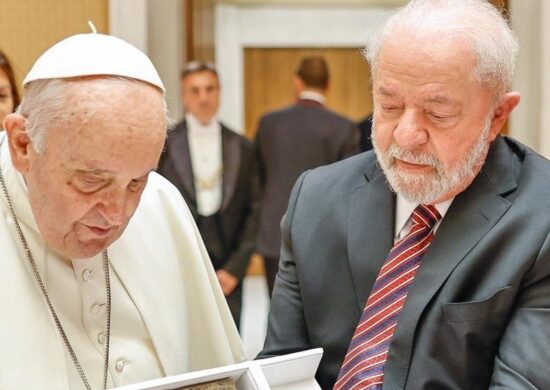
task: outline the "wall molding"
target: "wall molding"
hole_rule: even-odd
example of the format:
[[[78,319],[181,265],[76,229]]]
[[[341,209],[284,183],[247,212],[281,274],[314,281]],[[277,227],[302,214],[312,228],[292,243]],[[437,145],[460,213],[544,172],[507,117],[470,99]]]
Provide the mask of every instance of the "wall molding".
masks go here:
[[[222,84],[220,115],[223,121],[236,131],[244,133],[244,48],[249,47],[317,47],[363,47],[371,34],[385,22],[393,12],[394,7],[372,7],[367,4],[360,7],[347,5],[321,4],[293,6],[291,10],[285,5],[259,4],[252,5],[246,2],[222,2],[216,6],[216,62]]]

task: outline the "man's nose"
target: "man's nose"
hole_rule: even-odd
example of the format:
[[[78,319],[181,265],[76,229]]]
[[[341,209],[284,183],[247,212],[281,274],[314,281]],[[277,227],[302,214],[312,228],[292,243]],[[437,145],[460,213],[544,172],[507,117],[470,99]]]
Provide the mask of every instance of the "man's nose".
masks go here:
[[[98,205],[98,209],[104,218],[108,221],[110,225],[121,225],[125,222],[127,213],[127,198],[126,191],[122,189],[118,189],[114,190],[106,191],[101,201]]]
[[[401,116],[397,125],[394,131],[394,138],[397,144],[402,147],[408,149],[413,149],[428,143],[429,136],[420,114],[415,110],[410,110],[405,110]]]
[[[208,100],[209,92],[205,90],[199,92],[199,99],[202,103],[203,102]]]

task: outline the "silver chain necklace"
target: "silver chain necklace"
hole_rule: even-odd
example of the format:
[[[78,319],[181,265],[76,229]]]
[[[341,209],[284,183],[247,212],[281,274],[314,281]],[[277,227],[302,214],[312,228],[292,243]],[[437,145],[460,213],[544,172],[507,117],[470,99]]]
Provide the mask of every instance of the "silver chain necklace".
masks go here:
[[[27,242],[22,231],[6,187],[1,167],[0,168],[0,182],[23,247],[36,279],[39,285],[58,330],[64,342],[66,348],[73,362],[84,385],[87,390],[91,390],[91,387],[65,332],[52,304],[35,262]],[[103,265],[105,277],[107,301],[106,338],[104,360],[103,390],[107,388],[107,384],[109,360],[110,332],[111,314],[111,293],[109,271],[109,260],[106,248],[103,252]],[[6,136],[5,134],[0,143],[0,158],[1,156],[1,149]]]

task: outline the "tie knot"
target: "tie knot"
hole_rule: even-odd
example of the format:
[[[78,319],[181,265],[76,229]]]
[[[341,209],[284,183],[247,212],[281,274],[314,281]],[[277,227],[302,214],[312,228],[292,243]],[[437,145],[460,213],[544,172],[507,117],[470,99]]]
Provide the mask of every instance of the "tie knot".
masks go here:
[[[441,219],[441,216],[437,210],[433,205],[424,205],[420,204],[414,209],[412,216],[413,223],[425,226],[429,228],[433,228],[437,222]]]

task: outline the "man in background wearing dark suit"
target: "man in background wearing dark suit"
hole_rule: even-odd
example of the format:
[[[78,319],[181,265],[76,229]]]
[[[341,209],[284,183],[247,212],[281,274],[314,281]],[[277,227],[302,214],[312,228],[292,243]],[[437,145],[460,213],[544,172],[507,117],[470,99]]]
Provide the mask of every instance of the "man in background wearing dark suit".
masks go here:
[[[194,61],[188,64],[181,76],[182,90],[182,99],[186,112],[184,120],[169,134],[164,152],[159,165],[158,171],[175,185],[183,195],[194,217],[237,325],[239,327],[242,297],[242,284],[253,248],[257,223],[257,209],[258,187],[257,166],[253,145],[250,141],[232,131],[219,121],[217,115],[219,104],[220,85],[217,72],[211,64]]]
[[[316,347],[325,348],[316,378],[324,389],[480,389],[550,389],[550,203],[550,162],[514,139],[499,135],[504,123],[519,102],[519,93],[511,91],[514,61],[518,51],[517,40],[500,12],[488,2],[477,0],[412,0],[393,16],[369,45],[366,53],[372,69],[374,110],[373,151],[303,174],[294,187],[282,226],[281,262],[272,298],[267,335],[262,357]]]
[[[301,173],[309,169],[339,161],[358,152],[359,134],[357,127],[349,120],[325,108],[325,97],[329,83],[329,71],[325,59],[315,56],[302,59],[294,79],[295,92],[298,99],[296,103],[283,109],[265,114],[260,120],[257,133],[256,144],[259,164],[260,180],[262,190],[259,229],[256,249],[264,258],[270,295],[278,268],[281,235],[279,226],[286,207],[293,184]]]

